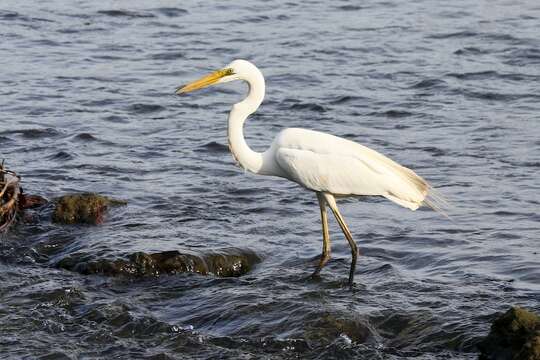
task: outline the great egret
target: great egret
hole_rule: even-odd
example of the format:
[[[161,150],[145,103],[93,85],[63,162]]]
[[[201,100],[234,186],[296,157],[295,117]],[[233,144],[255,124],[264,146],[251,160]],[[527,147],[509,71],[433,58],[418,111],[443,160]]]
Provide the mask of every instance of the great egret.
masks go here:
[[[329,206],[350,245],[352,258],[349,275],[349,285],[352,286],[358,253],[358,248],[345,221],[336,204],[336,197],[367,195],[375,195],[382,196],[404,207],[415,210],[422,205],[428,205],[437,210],[437,196],[427,182],[411,170],[398,164],[385,156],[369,148],[352,141],[317,131],[295,128],[289,128],[281,131],[276,137],[268,150],[263,153],[254,152],[247,144],[243,134],[243,126],[248,116],[256,111],[262,102],[265,94],[265,80],[260,70],[253,64],[245,60],[235,60],[227,66],[177,89],[176,94],[183,94],[217,84],[238,80],[246,81],[249,86],[249,93],[243,101],[234,104],[228,118],[228,140],[231,153],[241,167],[256,174],[282,177],[297,183],[307,189],[316,193],[320,209],[322,225],[323,244],[321,258],[312,276],[317,276],[330,257],[330,243],[326,207]]]

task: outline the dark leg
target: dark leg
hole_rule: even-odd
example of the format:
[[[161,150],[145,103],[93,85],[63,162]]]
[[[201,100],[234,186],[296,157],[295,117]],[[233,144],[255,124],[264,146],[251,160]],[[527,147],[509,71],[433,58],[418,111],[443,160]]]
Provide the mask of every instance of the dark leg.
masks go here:
[[[328,221],[326,209],[326,202],[323,195],[319,192],[316,192],[320,208],[321,216],[322,227],[323,239],[323,247],[321,257],[319,263],[312,276],[318,276],[323,267],[327,263],[330,258],[330,242],[328,226]]]
[[[330,194],[324,194],[326,202],[328,203],[346,238],[349,243],[351,249],[352,259],[349,276],[349,286],[353,287],[354,275],[357,261],[358,253],[358,248],[355,242],[352,237],[352,235],[345,222],[337,207],[334,196]]]

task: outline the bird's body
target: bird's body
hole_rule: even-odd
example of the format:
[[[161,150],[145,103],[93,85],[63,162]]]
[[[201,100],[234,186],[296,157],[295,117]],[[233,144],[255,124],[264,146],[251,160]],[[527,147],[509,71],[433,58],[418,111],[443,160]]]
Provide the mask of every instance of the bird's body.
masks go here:
[[[377,195],[385,197],[401,205],[414,210],[421,205],[428,191],[428,185],[422,178],[383,155],[371,149],[352,141],[328,134],[316,131],[296,128],[289,128],[279,133],[269,151],[283,172],[283,176],[311,190],[329,193],[339,196]]]
[[[249,115],[256,111],[262,102],[265,92],[265,84],[263,75],[254,65],[244,60],[236,60],[227,67],[177,90],[178,95],[217,83],[239,80],[247,81],[250,89],[247,97],[241,102],[234,105],[229,116],[228,133],[229,147],[238,164],[245,169],[256,174],[281,177],[296,182],[305,188],[316,192],[319,201],[323,226],[323,251],[319,265],[313,275],[317,275],[329,258],[330,246],[326,212],[326,206],[330,207],[350,244],[353,258],[348,281],[352,285],[358,251],[347,226],[337,207],[334,197],[367,195],[374,196],[382,196],[400,205],[413,210],[424,204],[434,206],[429,197],[434,197],[433,190],[426,181],[409,169],[400,165],[376,151],[352,141],[332,135],[316,131],[297,128],[290,128],[280,131],[266,152],[260,153],[254,151],[247,145],[243,133],[243,126]]]

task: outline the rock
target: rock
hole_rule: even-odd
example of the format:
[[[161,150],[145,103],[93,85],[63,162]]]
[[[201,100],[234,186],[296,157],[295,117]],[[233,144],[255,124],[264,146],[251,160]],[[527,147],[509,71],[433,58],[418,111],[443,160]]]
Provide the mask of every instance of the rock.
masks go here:
[[[315,344],[321,342],[328,344],[341,337],[357,343],[364,343],[368,342],[375,337],[375,333],[371,327],[368,321],[359,317],[347,315],[330,313],[325,313],[320,315],[319,314],[317,320],[307,328],[305,329],[304,336],[308,341]]]
[[[29,209],[33,209],[38,208],[48,203],[47,199],[38,195],[29,195],[24,193],[20,193],[19,198],[20,208],[24,210]]]
[[[234,248],[229,248],[200,255],[170,251],[149,254],[142,252],[137,252],[130,255],[126,259],[87,261],[73,257],[64,258],[56,266],[84,274],[101,274],[109,276],[131,276],[135,277],[154,276],[159,276],[160,274],[197,273],[204,275],[212,274],[221,277],[238,277],[250,271],[261,260],[259,256],[250,250]]]
[[[540,316],[519,307],[512,307],[504,314],[494,320],[489,334],[478,346],[481,352],[479,359],[482,360],[540,360]]]
[[[109,207],[109,206],[122,205],[126,205],[125,201],[116,200],[94,193],[83,193],[81,194],[77,194],[65,195],[57,199],[52,218],[53,222],[67,224],[83,223],[88,224],[100,224],[104,221],[104,216]]]

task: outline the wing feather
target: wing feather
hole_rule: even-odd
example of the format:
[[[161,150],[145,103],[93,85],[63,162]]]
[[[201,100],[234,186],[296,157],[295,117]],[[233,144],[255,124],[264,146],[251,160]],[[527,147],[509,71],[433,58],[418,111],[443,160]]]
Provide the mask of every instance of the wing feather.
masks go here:
[[[433,190],[426,181],[411,170],[402,166],[385,156],[371,149],[352,141],[316,131],[292,128],[284,130],[280,133],[273,144],[276,161],[290,179],[312,190],[329,192],[338,195],[380,195],[386,197],[402,206],[415,210],[422,204],[430,204],[430,200],[426,198]]]

